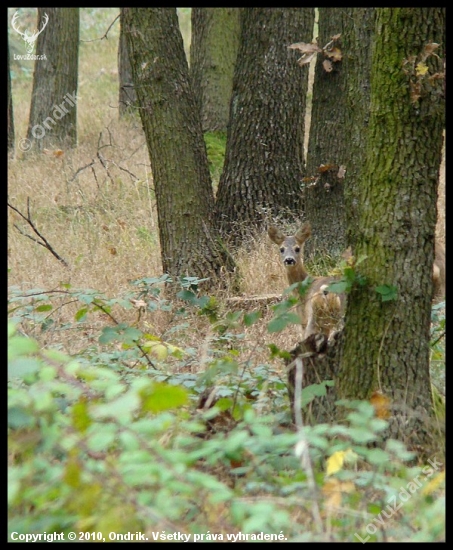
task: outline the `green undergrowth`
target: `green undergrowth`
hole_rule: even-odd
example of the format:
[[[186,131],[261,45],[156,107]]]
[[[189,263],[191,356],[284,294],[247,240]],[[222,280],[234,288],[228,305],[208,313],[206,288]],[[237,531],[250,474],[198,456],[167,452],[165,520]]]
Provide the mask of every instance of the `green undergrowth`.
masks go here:
[[[285,375],[271,358],[286,352],[269,345],[269,361],[256,363],[253,352],[244,355],[249,332],[262,321],[260,311],[225,310],[216,298],[200,293],[200,280],[189,276],[175,282],[165,277],[136,279],[124,295],[110,298],[92,289],[75,289],[66,284],[55,290],[10,288],[8,342],[8,500],[10,541],[22,535],[61,533],[66,538],[92,532],[98,541],[136,532],[146,540],[183,540],[169,537],[186,537],[192,541],[264,540],[311,541],[439,541],[444,539],[444,466],[436,456],[425,464],[413,466],[414,455],[398,441],[382,439],[388,421],[377,417],[369,402],[344,402],[345,418],[342,423],[291,427]],[[275,308],[267,330],[273,335],[295,321],[291,295]],[[165,334],[157,334],[141,318],[145,314],[171,315],[173,320]],[[66,333],[87,343],[71,356],[54,343]],[[201,318],[210,325],[209,336],[199,348],[188,337]],[[301,402],[307,405],[326,391],[322,383],[301,390]],[[163,288],[171,284],[177,287],[173,299],[167,299]],[[64,309],[76,306],[71,320],[59,316]],[[135,312],[134,322],[123,320]]]

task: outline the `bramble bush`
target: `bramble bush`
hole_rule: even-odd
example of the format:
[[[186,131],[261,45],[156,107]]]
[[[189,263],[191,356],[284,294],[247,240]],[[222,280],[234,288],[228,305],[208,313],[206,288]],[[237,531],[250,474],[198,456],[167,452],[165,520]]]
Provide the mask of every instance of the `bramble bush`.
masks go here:
[[[444,468],[434,456],[428,465],[410,466],[413,455],[397,440],[380,441],[388,422],[375,416],[374,406],[366,402],[343,403],[348,412],[343,423],[289,428],[290,414],[285,380],[271,362],[255,364],[253,354],[242,355],[246,329],[261,320],[258,312],[222,311],[214,298],[200,295],[198,278],[181,278],[179,291],[173,299],[163,297],[162,287],[171,282],[167,276],[134,280],[130,293],[111,299],[94,290],[65,287],[56,291],[10,289],[8,337],[8,483],[9,533],[94,532],[109,540],[109,533],[142,532],[150,541],[159,532],[204,536],[202,540],[228,540],[228,535],[255,537],[273,534],[289,541],[439,541],[444,539]],[[39,342],[45,333],[84,332],[91,317],[103,320],[96,340],[73,356]],[[184,344],[184,335],[199,315],[209,320],[212,332],[203,352]],[[168,341],[148,330],[140,317],[143,311],[174,314]],[[293,319],[288,313],[293,305],[291,297],[277,308],[270,330],[280,330]],[[57,312],[77,304],[73,322],[60,322]],[[122,320],[131,309],[140,315],[134,324]],[[302,390],[306,403],[316,396],[309,387]],[[198,363],[199,370],[188,367]]]

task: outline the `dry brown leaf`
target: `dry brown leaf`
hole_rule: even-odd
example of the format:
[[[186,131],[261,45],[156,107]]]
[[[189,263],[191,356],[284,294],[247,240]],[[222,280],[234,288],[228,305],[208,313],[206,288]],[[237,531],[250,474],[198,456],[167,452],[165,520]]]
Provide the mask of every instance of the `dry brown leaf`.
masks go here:
[[[346,169],[346,167],[342,165],[340,165],[337,175],[337,178],[342,179],[345,177]]]
[[[325,502],[326,507],[333,508],[337,508],[341,506],[342,498],[342,493],[350,493],[355,492],[356,488],[353,482],[349,481],[341,481],[337,479],[333,478],[326,481],[323,486],[322,491],[327,498]]]
[[[329,52],[325,52],[326,57],[327,56],[335,62],[337,62],[341,60],[342,58],[342,53],[340,49],[338,48],[332,48],[334,49],[327,51]]]
[[[383,394],[380,390],[376,390],[372,395],[370,399],[370,403],[372,404],[374,408],[376,413],[376,417],[382,419],[386,419],[390,417],[390,399]]]
[[[318,167],[318,171],[321,173],[334,169],[338,166],[334,164],[322,164]]]
[[[311,60],[315,57],[316,53],[315,51],[314,53],[307,55],[303,56],[297,60],[298,64],[301,66],[305,65],[311,62]]]
[[[297,61],[300,66],[310,63],[310,62],[317,53],[323,50],[315,43],[307,43],[301,42],[299,43],[295,43],[288,46],[288,49],[294,49],[299,51],[303,54]]]
[[[331,72],[333,68],[332,63],[332,62],[326,59],[326,60],[323,61],[323,67],[326,72]]]
[[[139,299],[130,299],[130,301],[133,305],[135,307],[138,309],[141,308],[145,308],[147,307],[147,303],[143,300]]]
[[[299,43],[295,43],[288,46],[288,49],[295,49],[300,51],[301,53],[306,54],[310,54],[320,52],[323,50],[316,44],[318,43],[307,43],[301,42]]]

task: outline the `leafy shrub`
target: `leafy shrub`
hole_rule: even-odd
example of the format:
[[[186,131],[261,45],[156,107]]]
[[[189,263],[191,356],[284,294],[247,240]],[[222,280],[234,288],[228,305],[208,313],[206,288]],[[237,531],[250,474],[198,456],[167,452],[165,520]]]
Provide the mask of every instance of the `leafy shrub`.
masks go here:
[[[8,336],[8,497],[10,533],[62,533],[66,538],[70,532],[87,532],[109,541],[113,534],[140,533],[149,540],[163,540],[163,533],[191,536],[191,540],[263,540],[322,541],[443,540],[444,470],[436,456],[424,466],[408,467],[413,456],[400,442],[380,440],[388,422],[375,416],[375,409],[367,402],[342,403],[347,412],[342,424],[307,426],[297,432],[287,427],[289,416],[285,381],[270,364],[254,364],[253,357],[243,360],[239,354],[244,329],[259,321],[257,313],[228,312],[223,315],[213,299],[199,295],[199,280],[187,277],[179,281],[180,290],[174,300],[165,299],[161,290],[170,281],[167,277],[134,280],[132,292],[111,300],[94,290],[65,288],[65,300],[78,303],[71,329],[80,331],[89,318],[101,313],[110,320],[109,326],[99,326],[98,342],[72,357],[24,335],[20,327],[33,328],[38,336],[67,328],[59,324],[53,303],[57,295],[37,289],[24,294],[11,290]],[[192,316],[204,315],[211,320],[213,333],[204,368],[194,373],[182,368],[198,358],[193,349],[168,342],[134,324],[116,320],[114,309],[124,313],[134,308],[175,313],[175,334],[188,329]],[[291,303],[276,308],[276,316],[285,317],[269,326],[280,331],[291,319],[286,316]],[[212,407],[205,404],[216,389]]]

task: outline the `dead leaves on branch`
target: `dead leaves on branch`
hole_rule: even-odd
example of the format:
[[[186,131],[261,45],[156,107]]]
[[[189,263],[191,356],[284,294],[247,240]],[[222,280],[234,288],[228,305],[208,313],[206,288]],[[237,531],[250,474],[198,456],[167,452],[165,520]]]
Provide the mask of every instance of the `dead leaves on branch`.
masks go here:
[[[411,103],[417,103],[420,98],[427,95],[432,92],[438,95],[444,95],[444,92],[438,84],[436,87],[436,82],[445,82],[445,71],[437,72],[430,74],[429,66],[426,62],[431,55],[440,60],[440,57],[435,53],[440,44],[432,42],[425,45],[422,51],[418,56],[414,55],[410,56],[402,61],[402,69],[405,74],[409,76],[410,94]]]
[[[332,36],[330,41],[322,48],[319,47],[316,41],[309,43],[305,43],[303,42],[291,44],[288,48],[297,50],[303,54],[297,61],[300,66],[310,63],[317,53],[322,53],[326,58],[323,62],[323,67],[326,72],[331,72],[333,69],[333,64],[342,60],[342,53],[340,49],[336,44],[342,34],[337,34]]]

